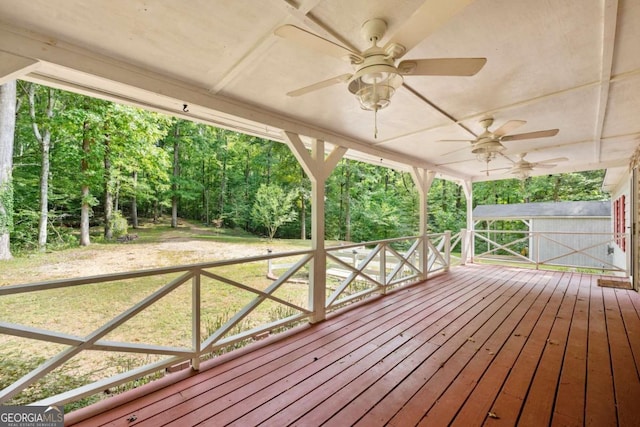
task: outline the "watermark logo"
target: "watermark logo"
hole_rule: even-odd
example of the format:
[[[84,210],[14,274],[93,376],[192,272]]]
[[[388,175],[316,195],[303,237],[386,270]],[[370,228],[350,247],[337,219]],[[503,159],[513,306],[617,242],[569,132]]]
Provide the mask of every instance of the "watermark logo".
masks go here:
[[[63,427],[64,423],[64,415],[63,408],[58,406],[0,406],[0,427]]]

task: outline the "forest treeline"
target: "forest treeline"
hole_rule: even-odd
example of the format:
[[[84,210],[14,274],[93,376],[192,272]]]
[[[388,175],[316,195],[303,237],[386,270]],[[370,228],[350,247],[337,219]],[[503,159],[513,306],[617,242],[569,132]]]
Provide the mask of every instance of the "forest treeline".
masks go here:
[[[275,235],[281,238],[304,238],[310,235],[310,184],[301,167],[285,144],[34,84],[18,80],[15,89],[15,132],[13,137],[11,180],[0,178],[0,206],[4,206],[0,227],[9,230],[12,251],[35,250],[71,245],[89,245],[92,239],[112,239],[128,227],[137,227],[141,217],[152,220],[165,216],[172,218],[172,226],[181,217],[211,225],[242,229],[258,235]],[[419,197],[409,174],[343,158],[328,180],[326,191],[326,238],[335,240],[366,241],[418,233]],[[513,179],[473,184],[474,204],[534,201],[607,199],[601,188],[603,171],[533,177],[521,182]],[[432,231],[457,230],[465,226],[465,199],[461,187],[449,181],[435,180],[429,194],[429,226]],[[92,226],[105,227],[101,238],[89,232]],[[0,111],[0,119],[8,123],[7,114]],[[269,222],[274,216],[281,221],[275,224]]]

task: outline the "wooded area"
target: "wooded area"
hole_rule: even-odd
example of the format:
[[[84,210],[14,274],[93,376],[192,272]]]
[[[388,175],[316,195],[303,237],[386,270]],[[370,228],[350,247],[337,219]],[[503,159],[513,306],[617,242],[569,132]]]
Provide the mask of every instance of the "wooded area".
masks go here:
[[[52,249],[74,245],[88,245],[93,240],[113,239],[130,227],[137,228],[140,217],[155,219],[171,214],[173,227],[181,216],[213,226],[239,228],[261,236],[304,239],[310,234],[310,183],[288,147],[284,144],[34,84],[19,81],[5,84],[0,92],[0,259],[10,256],[9,245],[12,252]],[[343,158],[328,180],[326,191],[326,238],[335,240],[366,241],[418,233],[418,194],[409,174]],[[604,170],[579,173],[536,177],[521,181],[511,179],[473,184],[474,204],[572,200],[600,200],[609,198],[601,189]],[[435,180],[429,194],[429,226],[432,231],[457,230],[465,226],[465,199],[461,187],[449,181]],[[101,227],[100,236],[89,231],[94,227]]]

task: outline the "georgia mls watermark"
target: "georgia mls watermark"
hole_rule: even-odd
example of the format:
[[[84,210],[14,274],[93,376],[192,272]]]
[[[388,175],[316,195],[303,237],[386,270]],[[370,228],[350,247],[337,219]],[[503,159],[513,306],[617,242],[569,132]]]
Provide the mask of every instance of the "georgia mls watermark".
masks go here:
[[[0,427],[63,427],[64,423],[64,417],[63,408],[58,406],[0,406]]]

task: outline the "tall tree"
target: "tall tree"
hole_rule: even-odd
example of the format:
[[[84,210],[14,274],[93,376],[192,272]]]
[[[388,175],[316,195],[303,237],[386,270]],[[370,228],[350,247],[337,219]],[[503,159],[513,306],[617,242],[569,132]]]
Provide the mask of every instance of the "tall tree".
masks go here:
[[[56,97],[54,89],[50,88],[44,88],[43,101],[39,103],[36,98],[36,93],[37,85],[33,84],[28,84],[28,91],[29,113],[34,136],[40,145],[41,154],[40,191],[40,205],[38,241],[38,248],[42,251],[46,248],[47,240],[48,214],[49,177],[50,171],[51,131],[51,121],[54,115],[54,109]],[[43,109],[39,115],[38,110],[39,105]]]
[[[255,202],[252,209],[252,216],[253,220],[257,225],[265,227],[268,234],[269,240],[272,240],[280,226],[295,219],[296,215],[293,204],[297,194],[293,192],[286,193],[281,187],[275,184],[268,185],[262,184],[258,190],[255,197]]]
[[[83,125],[82,147],[81,172],[81,176],[83,177],[81,185],[81,196],[82,194],[81,205],[80,232],[80,246],[88,246],[90,243],[90,236],[89,232],[90,226],[90,211],[91,207],[90,198],[90,187],[88,181],[84,178],[87,174],[89,170],[89,163],[88,158],[90,153],[91,143],[91,137],[89,134],[89,123],[86,119]]]
[[[179,153],[180,147],[180,122],[177,122],[174,127],[173,154],[173,169],[172,192],[171,205],[172,209],[171,224],[171,228],[177,228],[178,224],[177,217],[178,219],[178,181],[180,174],[180,162],[179,164],[180,157]]]
[[[16,80],[5,83],[0,88],[0,260],[10,259],[12,257],[10,249],[10,233],[12,225],[13,205],[12,164],[15,126],[16,106]]]
[[[111,141],[109,133],[105,133],[103,142],[104,148],[104,206],[104,235],[105,239],[113,239],[113,212],[114,208],[113,189],[114,187],[113,174],[111,166],[111,146],[110,148]]]

